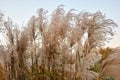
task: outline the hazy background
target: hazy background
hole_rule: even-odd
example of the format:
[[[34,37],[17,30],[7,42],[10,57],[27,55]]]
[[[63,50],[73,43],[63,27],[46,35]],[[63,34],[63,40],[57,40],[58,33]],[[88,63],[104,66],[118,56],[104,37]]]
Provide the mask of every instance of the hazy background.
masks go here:
[[[69,9],[73,8],[77,10],[77,12],[79,12],[83,10],[91,12],[95,12],[99,10],[100,11],[104,14],[105,14],[107,18],[109,18],[113,20],[117,23],[118,27],[118,28],[114,29],[116,30],[116,36],[112,37],[115,38],[109,42],[111,43],[106,44],[106,46],[115,47],[120,46],[120,26],[119,28],[120,24],[120,0],[98,0],[100,1],[96,0],[0,0],[0,10],[4,11],[6,15],[10,17],[11,19],[12,17],[13,22],[18,24],[21,25],[25,25],[30,18],[31,16],[36,15],[36,13],[37,9],[41,8],[45,8],[44,9],[49,11],[51,13],[57,6],[62,4],[65,5],[64,8],[65,10],[69,10]]]

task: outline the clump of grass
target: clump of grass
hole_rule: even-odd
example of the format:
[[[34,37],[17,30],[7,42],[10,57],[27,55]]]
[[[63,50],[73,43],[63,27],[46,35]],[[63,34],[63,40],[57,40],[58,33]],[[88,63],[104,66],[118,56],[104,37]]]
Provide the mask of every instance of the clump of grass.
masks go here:
[[[105,77],[109,77],[108,78],[112,77],[116,80],[119,80],[120,79],[119,74],[120,74],[119,69],[119,65],[120,67],[119,62],[119,58],[118,57],[120,56],[119,53],[120,49],[118,48],[120,47],[113,49],[109,55],[102,61],[101,66],[101,71],[99,77],[100,80]]]
[[[5,33],[7,38],[6,43],[6,47],[7,45],[6,51],[8,52],[9,58],[7,62],[6,69],[8,73],[8,75],[6,75],[6,80],[87,80],[91,80],[97,76],[96,72],[95,71],[91,71],[90,69],[98,60],[100,56],[96,53],[97,47],[101,47],[108,38],[108,36],[113,35],[112,28],[112,27],[117,26],[116,25],[113,20],[109,19],[105,19],[107,18],[100,12],[99,11],[95,13],[85,12],[76,13],[74,9],[72,9],[67,12],[64,11],[63,5],[59,5],[53,12],[49,18],[47,15],[47,11],[43,9],[39,9],[37,12],[38,15],[31,18],[26,26],[23,30],[18,29],[16,24],[15,26],[10,18],[8,21],[2,20],[2,18],[1,18],[3,26],[5,30],[4,33]]]

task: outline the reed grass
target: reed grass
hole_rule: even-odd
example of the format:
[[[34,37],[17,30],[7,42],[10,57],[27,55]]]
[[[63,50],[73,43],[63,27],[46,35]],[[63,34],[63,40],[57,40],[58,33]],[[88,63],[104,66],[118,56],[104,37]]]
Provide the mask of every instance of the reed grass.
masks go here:
[[[6,47],[4,50],[4,54],[7,53],[9,54],[3,56],[6,57],[7,55],[7,60],[3,59],[3,62],[5,62],[3,68],[6,70],[2,72],[6,78],[2,80],[92,80],[97,77],[97,73],[93,71],[89,70],[101,57],[96,53],[98,47],[100,47],[109,39],[108,36],[113,36],[112,28],[116,26],[117,26],[112,19],[108,19],[100,12],[99,11],[94,13],[86,12],[84,12],[76,13],[74,9],[72,9],[67,12],[64,10],[63,5],[59,5],[52,13],[51,16],[47,16],[47,11],[43,9],[39,9],[37,12],[37,16],[32,16],[27,25],[22,29],[18,29],[18,26],[14,24],[10,18],[9,17],[7,21],[3,18],[2,14],[0,18],[1,22],[1,27],[4,28],[4,31],[6,43]],[[0,54],[3,54],[1,50]]]

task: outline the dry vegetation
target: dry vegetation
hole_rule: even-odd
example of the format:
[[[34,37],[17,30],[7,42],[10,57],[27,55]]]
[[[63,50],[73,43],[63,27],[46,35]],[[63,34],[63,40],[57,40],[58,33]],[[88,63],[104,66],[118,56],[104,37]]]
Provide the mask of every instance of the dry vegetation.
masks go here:
[[[101,72],[99,76],[100,80],[106,80],[105,78],[107,78],[107,80],[115,80],[120,80],[120,57],[119,59],[120,55],[120,47],[116,48],[114,50],[110,51],[110,53],[108,47],[105,51],[109,52],[109,53],[109,55],[105,58],[104,59],[101,65]],[[115,79],[112,79],[113,78]]]
[[[47,15],[47,11],[43,9],[39,9],[37,12],[37,16],[32,16],[28,23],[23,29],[19,29],[19,26],[15,25],[10,18],[6,19],[4,15],[4,14],[1,13],[0,18],[0,30],[2,35],[4,35],[4,42],[6,43],[1,43],[0,48],[0,59],[1,63],[0,68],[0,80],[94,80],[98,77],[98,72],[91,70],[91,67],[94,67],[95,63],[101,59],[102,58],[100,54],[99,53],[98,48],[104,45],[104,43],[110,39],[111,38],[109,37],[114,35],[112,31],[112,30],[116,25],[111,19],[107,19],[101,12],[89,13],[91,12],[84,12],[76,13],[74,9],[72,9],[67,12],[64,10],[62,5],[56,8],[53,12],[50,17]]]

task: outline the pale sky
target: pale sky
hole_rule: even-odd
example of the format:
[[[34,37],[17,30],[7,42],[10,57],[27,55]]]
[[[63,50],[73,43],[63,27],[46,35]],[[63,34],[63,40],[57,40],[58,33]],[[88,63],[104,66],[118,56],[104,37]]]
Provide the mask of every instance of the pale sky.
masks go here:
[[[13,22],[18,24],[21,25],[25,24],[29,19],[31,16],[36,15],[36,13],[37,9],[41,8],[45,8],[44,9],[49,11],[50,13],[54,10],[55,10],[56,7],[62,4],[64,5],[64,9],[67,10],[74,8],[75,9],[79,12],[83,10],[91,12],[101,11],[102,13],[106,15],[106,17],[111,19],[115,21],[117,24],[119,28],[115,28],[116,32],[117,35],[113,37],[114,39],[110,41],[111,42],[106,45],[106,46],[115,47],[120,46],[120,0],[0,0],[0,10],[4,11],[6,15],[10,17],[11,19],[12,17]]]

